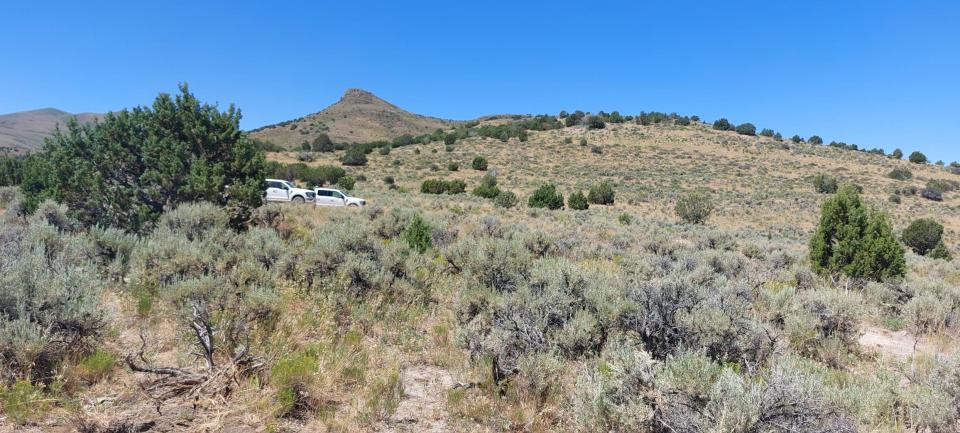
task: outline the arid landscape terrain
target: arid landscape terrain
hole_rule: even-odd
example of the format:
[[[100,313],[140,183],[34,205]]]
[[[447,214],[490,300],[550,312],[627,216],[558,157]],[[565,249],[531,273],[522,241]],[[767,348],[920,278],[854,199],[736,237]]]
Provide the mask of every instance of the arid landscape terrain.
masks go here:
[[[725,128],[684,113],[506,115],[454,122],[409,113],[363,90],[351,89],[333,106],[298,119],[236,135],[238,143],[255,138],[268,177],[288,178],[304,187],[329,186],[367,200],[363,209],[273,203],[238,212],[230,199],[190,200],[158,208],[156,219],[140,218],[130,230],[96,224],[117,209],[92,205],[82,193],[33,197],[29,181],[0,188],[0,279],[7,290],[0,295],[0,359],[5,363],[0,390],[0,431],[87,432],[221,431],[226,432],[595,432],[960,432],[960,262],[948,258],[960,252],[960,169],[817,142],[810,133]],[[866,215],[885,215],[867,230],[894,244],[859,243],[859,249],[901,252],[903,272],[884,273],[896,263],[859,271],[816,268],[816,240],[836,206],[855,216],[861,201]],[[934,220],[942,233],[921,256],[908,230],[916,220]],[[557,208],[545,185],[562,195]],[[70,161],[64,155],[51,150],[51,161]],[[237,151],[231,161],[257,160]],[[62,136],[50,145],[70,148]],[[96,192],[120,200],[112,189]],[[134,221],[126,213],[109,221]],[[137,178],[146,184],[162,173]]]

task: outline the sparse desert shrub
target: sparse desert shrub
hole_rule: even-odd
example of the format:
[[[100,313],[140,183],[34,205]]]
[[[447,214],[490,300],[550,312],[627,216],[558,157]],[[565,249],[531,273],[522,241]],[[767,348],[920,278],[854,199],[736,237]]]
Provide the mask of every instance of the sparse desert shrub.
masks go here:
[[[431,227],[417,214],[410,223],[410,224],[404,232],[403,235],[404,240],[410,248],[422,254],[429,248],[432,246]]]
[[[903,231],[901,238],[904,244],[912,249],[917,255],[925,255],[932,250],[941,242],[943,231],[943,226],[935,220],[928,218],[923,218],[912,221],[910,225]]]
[[[804,141],[799,135],[795,134],[795,135],[791,137],[791,142],[798,144]]]
[[[603,150],[602,147],[598,146],[591,146],[591,153],[598,155],[602,155],[603,154]]]
[[[7,418],[17,425],[23,425],[42,418],[51,407],[51,400],[43,391],[42,387],[36,386],[26,379],[19,379],[8,387],[0,386],[0,406]]]
[[[365,148],[361,145],[352,145],[346,149],[345,153],[341,159],[341,164],[349,166],[361,166],[366,165],[367,161]]]
[[[657,370],[657,363],[642,349],[642,345],[621,336],[610,341],[604,347],[599,359],[582,369],[579,374],[571,398],[571,412],[568,416],[571,423],[580,431],[628,432],[646,430],[654,413],[654,402],[647,399],[647,392],[655,388],[654,381]]]
[[[913,178],[913,174],[912,171],[906,168],[897,167],[890,171],[887,176],[892,179],[904,181],[902,180],[908,180]]]
[[[701,224],[705,223],[712,213],[714,209],[713,201],[710,195],[704,190],[699,190],[684,195],[678,199],[674,209],[676,213],[684,222],[695,224]]]
[[[391,151],[391,146],[389,145],[384,145],[379,148],[378,153],[381,155],[389,155]]]
[[[475,188],[472,192],[473,195],[489,199],[495,199],[501,192],[497,185],[496,177],[489,174],[486,174],[481,181],[481,184]]]
[[[936,185],[929,184],[920,191],[920,196],[924,198],[933,201],[938,201],[938,202],[943,200],[943,190]]]
[[[609,205],[614,203],[615,195],[611,182],[604,181],[591,187],[587,197],[590,203],[594,204]]]
[[[735,130],[738,134],[742,135],[755,136],[756,134],[756,128],[753,124],[749,123],[744,123],[737,126]]]
[[[276,399],[278,405],[277,416],[283,417],[311,411],[315,409],[315,404],[310,395],[310,388],[316,380],[316,376],[320,371],[316,354],[311,351],[284,357],[278,361],[271,370],[270,378],[272,386],[277,390]]]
[[[532,208],[545,208],[555,210],[563,208],[563,196],[557,191],[554,184],[544,184],[535,191],[528,199],[528,206]]]
[[[483,171],[487,170],[488,164],[486,158],[480,156],[476,156],[472,161],[471,165],[474,170]]]
[[[514,207],[518,204],[519,200],[516,194],[510,191],[501,191],[494,200],[495,205],[502,208],[509,209]]]
[[[900,161],[903,157],[903,152],[901,149],[897,148],[892,152],[890,156],[895,159]]]
[[[816,145],[821,145],[823,144],[823,140],[820,136],[816,135],[812,135],[807,141],[808,143]]]
[[[312,162],[316,159],[315,158],[313,154],[309,152],[301,152],[297,154],[297,160],[303,162]],[[306,146],[309,147],[309,143],[305,143]]]
[[[926,164],[928,161],[927,157],[922,153],[918,151],[915,151],[910,154],[908,158],[911,163],[918,164]]]
[[[632,223],[633,219],[631,215],[627,213],[623,213],[619,215],[618,220],[622,225],[629,225]]]
[[[570,209],[575,210],[585,210],[589,208],[589,204],[586,197],[579,191],[573,193],[569,196],[567,204]]]
[[[449,171],[454,172],[459,170],[459,163],[453,162],[452,162],[447,165],[448,172]]]
[[[823,194],[832,194],[836,192],[838,188],[838,182],[836,178],[832,176],[824,174],[819,174],[814,177],[813,184],[816,192]]]
[[[102,350],[98,350],[93,353],[83,358],[76,366],[76,375],[82,380],[88,383],[95,383],[109,376],[116,365],[117,360],[115,355],[109,352]]]
[[[814,271],[823,274],[842,272],[852,277],[879,280],[905,275],[904,251],[894,236],[886,215],[864,205],[855,189],[847,184],[823,204],[819,226],[810,243],[810,257]]]
[[[766,137],[774,137],[775,133],[772,129],[768,128],[765,128],[761,130],[760,135]]]
[[[582,137],[579,142],[579,145],[583,147],[587,146],[588,144],[586,137]]]

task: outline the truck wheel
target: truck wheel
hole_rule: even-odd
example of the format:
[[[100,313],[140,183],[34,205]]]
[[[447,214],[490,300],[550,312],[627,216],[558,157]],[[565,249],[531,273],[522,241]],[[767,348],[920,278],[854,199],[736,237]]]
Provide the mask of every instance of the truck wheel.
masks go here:
[[[352,207],[355,208],[359,206],[355,203],[352,203],[348,205],[348,207]]]
[[[305,199],[301,196],[295,196],[294,198],[293,196],[292,202],[299,205],[299,204],[303,204],[305,203]]]

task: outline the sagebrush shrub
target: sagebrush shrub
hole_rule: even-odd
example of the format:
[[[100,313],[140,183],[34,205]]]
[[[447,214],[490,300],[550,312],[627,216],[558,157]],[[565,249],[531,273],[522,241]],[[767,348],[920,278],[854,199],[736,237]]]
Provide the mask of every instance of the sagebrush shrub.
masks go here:
[[[675,207],[676,214],[685,222],[695,224],[701,224],[705,223],[712,213],[714,209],[713,201],[710,195],[704,190],[692,192],[682,196],[677,201]]]
[[[952,261],[952,255],[943,240],[940,240],[937,244],[927,255],[929,257],[933,259],[938,259],[948,261]]]
[[[836,192],[838,188],[838,182],[835,177],[824,174],[819,174],[814,177],[813,184],[816,192],[823,194],[831,194]]]
[[[516,194],[510,191],[501,191],[494,200],[495,205],[502,208],[509,209],[514,207],[518,204],[519,200]]]

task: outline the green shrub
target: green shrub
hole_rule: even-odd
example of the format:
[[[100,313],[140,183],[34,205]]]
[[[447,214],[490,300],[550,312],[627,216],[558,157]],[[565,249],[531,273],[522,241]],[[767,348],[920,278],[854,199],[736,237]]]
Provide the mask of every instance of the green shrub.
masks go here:
[[[851,186],[845,186],[823,204],[819,226],[810,243],[810,258],[814,272],[825,274],[841,272],[851,277],[878,280],[902,276],[905,272],[904,252],[894,236],[886,215],[870,208],[863,204],[857,191]]]
[[[310,409],[311,404],[308,400],[309,388],[316,380],[315,375],[319,373],[319,366],[316,353],[308,352],[290,356],[280,359],[271,370],[270,379],[272,385],[277,391],[276,398],[279,406],[277,416],[288,416]]]
[[[585,210],[589,208],[589,204],[587,199],[582,192],[578,191],[569,196],[568,201],[568,207],[573,210]]]
[[[313,151],[318,152],[332,152],[336,150],[336,147],[328,135],[324,133],[320,133],[313,141],[311,147]]]
[[[904,244],[912,249],[917,255],[925,255],[937,246],[941,241],[944,227],[935,220],[928,218],[923,218],[912,221],[910,225],[903,231],[901,238]]]
[[[579,145],[583,147],[587,146],[588,144],[586,137],[582,137],[579,142]]]
[[[771,129],[767,128],[765,128],[761,130],[760,135],[766,137],[773,137],[775,136],[775,132]]]
[[[820,136],[816,135],[812,135],[807,141],[808,143],[816,145],[821,145],[823,144],[823,140]]]
[[[459,163],[454,162],[450,162],[447,167],[448,171],[458,171],[459,169]]]
[[[897,148],[891,153],[891,157],[895,159],[900,160],[903,158],[903,152],[901,149]]]
[[[429,248],[432,246],[431,227],[417,214],[410,223],[410,224],[404,232],[403,237],[404,240],[410,248],[422,254]]]
[[[930,258],[935,259],[939,259],[947,261],[952,261],[952,255],[943,240],[940,240],[937,244],[927,255]]]
[[[629,225],[632,223],[633,219],[631,215],[627,213],[623,213],[619,215],[618,220],[620,224],[625,225]]]
[[[107,377],[112,371],[116,364],[116,356],[109,352],[102,350],[97,350],[92,354],[82,359],[77,366],[78,374],[82,379],[89,383],[93,383],[101,380]]]
[[[590,116],[587,121],[588,129],[605,129],[606,124],[601,116]]]
[[[906,168],[902,168],[898,167],[890,171],[887,176],[892,179],[904,181],[902,180],[908,180],[913,178],[913,174],[912,171]]]
[[[379,148],[378,153],[381,155],[389,155],[391,151],[391,146],[389,145],[384,145]]]
[[[486,158],[480,156],[476,156],[473,160],[471,165],[474,170],[483,171],[487,170],[488,164]]]
[[[815,176],[813,182],[816,192],[823,194],[832,194],[836,192],[838,188],[838,182],[835,177],[824,174],[819,174]]]
[[[545,208],[554,210],[563,208],[564,203],[562,194],[557,191],[555,185],[551,184],[544,184],[535,191],[528,199],[528,206],[532,208]]]
[[[357,180],[351,176],[343,176],[337,181],[337,185],[346,190],[349,191],[353,189]]]
[[[939,185],[928,183],[927,186],[920,191],[920,194],[922,197],[932,201],[938,201],[938,202],[943,200],[943,190],[939,186]]]
[[[519,200],[516,194],[510,191],[501,191],[494,200],[494,204],[499,207],[507,209],[513,208],[517,205]]]
[[[367,162],[366,151],[364,147],[360,145],[351,145],[346,151],[341,160],[342,165],[355,166],[361,166],[366,165]]]
[[[699,224],[705,223],[712,213],[714,209],[713,201],[709,193],[703,190],[699,190],[687,194],[679,198],[675,206],[675,212],[682,220],[688,223]]]
[[[481,184],[475,188],[472,192],[473,195],[489,199],[495,199],[501,192],[497,185],[496,177],[489,174],[486,174],[481,181]]]
[[[721,118],[713,123],[713,129],[723,131],[727,131],[734,130],[734,126],[725,118]]]
[[[21,186],[28,197],[50,197],[67,206],[73,216],[86,226],[101,225],[139,232],[147,231],[165,209],[179,203],[204,200],[235,207],[237,225],[241,224],[249,210],[261,205],[261,191],[264,174],[264,153],[240,128],[240,112],[233,107],[222,113],[216,106],[201,103],[183,84],[175,98],[168,94],[160,94],[151,106],[108,114],[97,123],[81,125],[74,121],[68,122],[66,131],[58,131],[48,141],[42,156],[48,166],[46,173]]]
[[[593,204],[609,205],[614,203],[615,199],[615,195],[611,182],[604,181],[591,187],[587,197],[589,202]]]
[[[421,185],[421,193],[436,194],[457,194],[465,192],[466,185],[464,181],[460,180],[456,180],[446,181],[438,179],[427,179]]]
[[[803,142],[803,140],[800,136],[795,134],[795,135],[791,137],[791,141],[796,144]]]
[[[918,164],[924,164],[928,162],[927,157],[922,153],[918,151],[915,151],[910,154],[908,158],[911,163]]]
[[[744,123],[737,126],[735,130],[738,134],[742,135],[755,136],[756,134],[756,128],[753,124],[749,123]]]
[[[0,387],[0,406],[6,416],[17,425],[24,425],[31,421],[40,419],[51,407],[51,399],[43,393],[41,388],[35,386],[25,379],[15,381],[10,387]]]
[[[444,141],[445,145],[453,145],[457,140],[457,135],[454,133],[446,133],[444,137]]]

